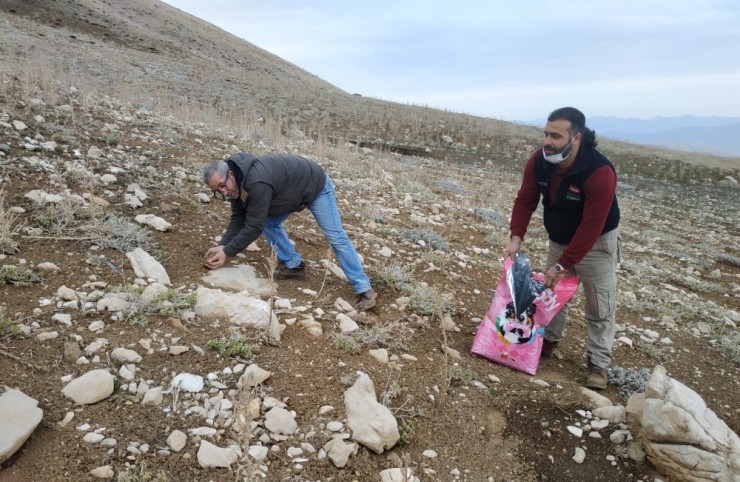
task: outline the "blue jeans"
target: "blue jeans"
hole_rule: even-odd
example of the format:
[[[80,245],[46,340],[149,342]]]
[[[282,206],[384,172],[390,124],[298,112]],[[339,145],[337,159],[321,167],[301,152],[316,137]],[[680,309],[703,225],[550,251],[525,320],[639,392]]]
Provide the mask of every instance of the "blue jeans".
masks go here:
[[[357,294],[363,293],[371,289],[369,278],[365,273],[358,255],[353,245],[349,239],[342,225],[337,205],[333,183],[327,174],[325,186],[315,199],[307,206],[313,215],[336,255],[338,262],[348,279],[352,287]],[[279,215],[268,217],[263,229],[263,234],[268,242],[276,252],[278,261],[288,268],[294,268],[300,265],[302,259],[291,242],[282,224],[292,213],[288,213]]]

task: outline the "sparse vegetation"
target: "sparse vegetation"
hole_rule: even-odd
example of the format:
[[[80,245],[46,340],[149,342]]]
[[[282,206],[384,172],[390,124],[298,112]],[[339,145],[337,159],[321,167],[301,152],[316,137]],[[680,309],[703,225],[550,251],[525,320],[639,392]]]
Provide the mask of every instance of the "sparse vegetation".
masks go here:
[[[19,244],[15,239],[22,226],[18,221],[19,215],[12,212],[6,207],[5,192],[3,187],[0,191],[0,254],[15,254],[20,251]]]
[[[418,284],[407,286],[404,290],[410,298],[408,309],[420,315],[434,315],[440,312],[453,314],[457,311],[455,306],[453,297],[448,293],[442,294],[435,288],[426,285]]]
[[[261,348],[259,344],[249,343],[244,336],[216,339],[207,340],[206,346],[208,349],[218,351],[219,355],[224,358],[233,357],[241,357],[248,358],[259,352]]]
[[[6,314],[4,310],[0,309],[0,341],[9,338],[20,335],[21,332],[19,324],[13,322],[11,318]]]
[[[167,474],[163,469],[153,472],[146,468],[146,464],[142,462],[137,471],[136,467],[120,472],[117,477],[117,482],[170,482]]]
[[[413,281],[413,265],[403,265],[397,262],[393,262],[380,267],[375,270],[375,279],[376,283],[382,286],[388,286],[400,290],[402,290],[411,285]]]
[[[10,284],[18,286],[28,286],[34,283],[38,283],[42,280],[41,276],[30,269],[23,265],[2,265],[0,268],[0,285],[5,284]]]
[[[402,419],[399,424],[400,442],[403,445],[408,445],[413,439],[416,429],[414,421],[410,419]]]
[[[129,301],[129,307],[121,311],[122,319],[131,323],[144,325],[148,323],[148,317],[155,315],[167,317],[180,316],[183,310],[189,309],[193,307],[197,300],[197,296],[195,292],[187,293],[178,291],[170,288],[150,299],[142,300],[142,293],[140,288],[135,286],[126,286],[118,290],[118,296]]]
[[[419,241],[423,241],[425,247],[429,249],[438,249],[442,251],[449,251],[449,245],[439,234],[433,231],[420,229],[401,229],[399,232],[399,236],[404,239],[408,240],[413,243],[418,243]]]
[[[352,354],[356,354],[360,353],[361,349],[361,345],[350,335],[341,333],[337,333],[332,335],[333,343],[335,347]]]
[[[448,376],[451,382],[456,382],[466,386],[470,385],[475,379],[479,378],[478,373],[471,369],[463,367],[458,365],[451,367],[448,371]]]

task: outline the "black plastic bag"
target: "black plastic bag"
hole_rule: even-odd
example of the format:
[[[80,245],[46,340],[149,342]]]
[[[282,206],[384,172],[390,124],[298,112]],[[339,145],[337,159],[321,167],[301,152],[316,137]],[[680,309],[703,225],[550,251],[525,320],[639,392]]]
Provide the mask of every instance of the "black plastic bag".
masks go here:
[[[521,252],[515,254],[511,268],[507,274],[507,283],[514,305],[517,317],[526,311],[528,307],[532,304],[539,294],[546,289],[543,281],[534,281],[530,261],[528,255]]]

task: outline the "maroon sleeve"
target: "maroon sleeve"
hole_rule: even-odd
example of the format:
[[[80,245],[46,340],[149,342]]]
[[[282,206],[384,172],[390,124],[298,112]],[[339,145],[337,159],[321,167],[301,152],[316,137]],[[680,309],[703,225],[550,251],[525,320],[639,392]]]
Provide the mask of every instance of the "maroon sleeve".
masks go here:
[[[584,186],[585,202],[582,220],[573,237],[558,261],[564,268],[569,268],[583,259],[593,247],[600,237],[610,210],[616,191],[617,178],[613,169],[607,165],[599,168],[587,179]]]
[[[539,151],[535,151],[530,157],[525,167],[522,182],[515,200],[511,216],[510,227],[510,236],[518,236],[523,240],[528,227],[532,215],[536,209],[540,199],[540,192],[537,184],[534,166],[537,155]]]

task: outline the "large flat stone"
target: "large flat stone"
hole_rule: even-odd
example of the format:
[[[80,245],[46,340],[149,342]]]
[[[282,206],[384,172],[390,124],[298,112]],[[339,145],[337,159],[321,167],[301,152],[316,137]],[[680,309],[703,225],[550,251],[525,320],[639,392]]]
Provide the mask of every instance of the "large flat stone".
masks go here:
[[[0,464],[8,459],[21,447],[34,431],[42,419],[44,413],[38,406],[38,401],[15,389],[4,387],[4,391],[0,396]]]

